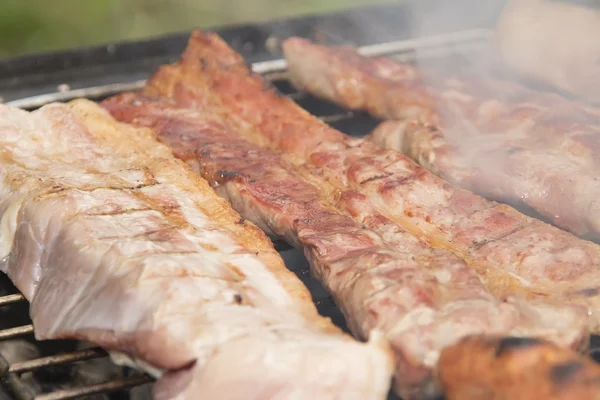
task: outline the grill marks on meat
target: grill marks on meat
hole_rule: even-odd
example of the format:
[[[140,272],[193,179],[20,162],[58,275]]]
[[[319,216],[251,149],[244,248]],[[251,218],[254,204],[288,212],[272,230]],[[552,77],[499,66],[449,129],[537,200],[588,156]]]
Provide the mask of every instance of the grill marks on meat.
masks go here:
[[[327,184],[319,175],[285,162],[280,155],[245,141],[222,119],[200,110],[176,108],[166,100],[142,95],[126,94],[104,101],[103,105],[119,120],[154,129],[159,140],[172,148],[175,154],[192,166],[247,219],[252,221],[269,233],[283,238],[304,251],[311,264],[313,273],[324,283],[342,309],[354,334],[365,339],[373,331],[382,331],[391,344],[396,356],[396,390],[407,398],[418,398],[435,393],[430,371],[444,347],[471,333],[518,334],[549,338],[564,345],[577,347],[586,341],[586,318],[576,310],[568,307],[556,308],[514,299],[499,301],[488,293],[473,270],[450,252],[432,249],[377,212],[363,195],[351,191],[339,194],[335,206],[348,211],[353,218],[339,212],[332,202]]]
[[[465,338],[455,345],[447,348],[442,352],[436,374],[448,400],[511,399],[549,399],[553,400],[600,399],[600,366],[589,358],[542,340],[510,337],[493,337],[473,336]]]
[[[184,398],[305,399],[319,398],[382,399],[386,395],[392,368],[386,344],[376,339],[365,345],[354,341],[318,315],[306,288],[285,266],[265,235],[251,223],[238,224],[240,217],[210,186],[174,157],[169,149],[156,142],[149,130],[137,129],[115,122],[105,110],[83,99],[66,105],[53,103],[31,113],[0,105],[0,151],[1,268],[32,303],[30,310],[38,339],[69,338],[89,340],[128,357],[140,367],[160,378],[153,396],[158,399]]]
[[[454,188],[398,152],[381,148],[365,140],[350,138],[331,128],[306,112],[289,100],[264,87],[262,79],[249,71],[241,58],[216,37],[195,32],[179,64],[160,68],[150,81],[146,93],[165,95],[180,105],[200,108],[223,118],[247,140],[264,147],[283,153],[286,160],[312,171],[330,185],[332,193],[355,192],[363,194],[378,212],[410,233],[436,247],[450,250],[468,262],[484,280],[487,287],[497,296],[504,297],[516,294],[550,301],[584,305],[591,312],[590,325],[593,331],[600,329],[600,319],[597,314],[599,297],[588,290],[599,287],[598,261],[600,257],[600,247],[521,214],[507,206],[494,203],[466,191]]]
[[[310,43],[302,39],[294,38],[285,42],[284,50],[294,84],[299,87],[348,108],[367,110],[377,117],[397,121],[383,123],[370,137],[377,144],[404,152],[422,165],[450,182],[496,200],[529,207],[556,224],[577,234],[589,234],[597,237],[600,232],[598,197],[600,189],[596,176],[600,131],[600,110],[557,95],[538,92],[491,77],[480,79],[464,73],[450,74],[427,70],[419,71],[410,66],[384,59],[367,59],[348,48],[332,49]]]

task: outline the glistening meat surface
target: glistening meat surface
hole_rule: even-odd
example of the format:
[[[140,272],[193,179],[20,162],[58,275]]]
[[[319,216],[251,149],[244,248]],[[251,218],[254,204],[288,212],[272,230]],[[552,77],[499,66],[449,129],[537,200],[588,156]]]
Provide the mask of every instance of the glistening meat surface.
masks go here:
[[[105,110],[83,99],[69,104],[51,104],[31,113],[0,105],[0,204],[2,237],[0,267],[31,302],[31,313],[37,339],[75,338],[90,341],[130,358],[137,366],[159,377],[153,397],[167,399],[385,399],[393,370],[388,347],[381,339],[362,344],[343,334],[328,321],[318,315],[304,286],[285,266],[266,236],[256,226],[244,221],[207,184],[152,137],[151,132],[117,123]]]
[[[425,167],[451,182],[495,200],[526,206],[560,226],[578,234],[600,235],[600,184],[597,180],[600,125],[598,121],[600,110],[554,94],[533,91],[516,84],[490,76],[478,77],[473,73],[458,73],[415,67],[383,58],[371,59],[362,57],[352,48],[329,48],[313,44],[303,39],[293,38],[283,44],[293,82],[299,87],[351,109],[365,109],[380,118],[399,121],[383,123],[370,138],[377,144],[404,152]]]
[[[590,313],[590,328],[597,333],[600,328],[599,304],[600,298],[600,246],[526,216],[507,206],[491,202],[464,190],[456,189],[396,151],[381,148],[367,141],[350,138],[326,125],[299,107],[291,100],[278,95],[272,88],[266,87],[261,77],[252,74],[241,57],[215,36],[195,32],[179,63],[161,68],[150,80],[146,93],[167,96],[179,104],[200,109],[223,118],[248,140],[263,147],[282,152],[287,160],[302,168],[311,169],[331,185],[331,193],[356,192],[365,196],[377,212],[415,236],[436,247],[450,250],[474,268],[492,293],[499,297],[516,295],[559,303],[583,304]]]
[[[354,214],[354,219],[340,212],[329,200],[327,184],[309,170],[299,170],[276,154],[245,141],[221,119],[205,112],[175,107],[168,100],[133,94],[124,94],[101,103],[119,120],[154,129],[159,140],[172,148],[176,156],[184,160],[199,173],[246,218],[254,222],[267,232],[285,238],[305,253],[311,264],[312,272],[323,282],[343,311],[355,336],[366,338],[374,331],[381,331],[390,342],[396,358],[395,386],[398,393],[405,399],[432,397],[436,392],[431,373],[441,350],[468,334],[520,335],[548,338],[561,345],[575,347],[587,341],[586,317],[579,310],[568,307],[556,307],[514,299],[503,301],[494,298],[485,288],[475,273],[460,259],[448,251],[432,249],[369,207],[367,198],[356,193],[343,193],[337,206]]]

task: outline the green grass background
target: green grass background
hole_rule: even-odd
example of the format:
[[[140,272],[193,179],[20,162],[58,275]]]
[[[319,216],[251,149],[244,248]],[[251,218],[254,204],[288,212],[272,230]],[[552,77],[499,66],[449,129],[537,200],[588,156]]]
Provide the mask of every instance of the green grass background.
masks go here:
[[[104,43],[120,40],[140,38],[191,29],[195,27],[204,27],[245,22],[258,22],[287,16],[327,12],[358,6],[379,3],[383,0],[0,0],[0,57]]]

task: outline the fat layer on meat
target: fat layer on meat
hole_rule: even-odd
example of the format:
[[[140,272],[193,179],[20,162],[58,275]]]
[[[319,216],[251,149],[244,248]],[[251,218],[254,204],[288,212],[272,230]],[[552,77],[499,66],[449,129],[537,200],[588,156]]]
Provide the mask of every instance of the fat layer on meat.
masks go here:
[[[597,180],[600,128],[600,109],[555,94],[539,92],[486,74],[442,71],[424,67],[418,68],[383,58],[365,58],[350,48],[326,48],[296,37],[284,42],[284,51],[293,81],[296,86],[348,108],[367,110],[375,116],[397,122],[383,122],[369,138],[379,145],[401,151],[447,181],[490,198],[530,209],[561,227],[580,235],[587,234],[597,238],[600,233],[600,206],[597,199],[600,194],[600,184]]]
[[[305,287],[285,266],[265,234],[250,223],[241,224],[239,215],[166,147],[156,142],[149,131],[117,123],[104,109],[83,99],[69,104],[51,104],[31,113],[0,105],[0,156],[1,268],[31,303],[31,314],[37,339],[77,338],[93,342],[116,353],[116,361],[124,358],[160,378],[154,392],[155,399],[384,399],[388,390],[392,366],[386,343],[376,337],[367,345],[354,341],[318,315]]]
[[[599,304],[600,298],[600,246],[580,239],[566,232],[526,216],[505,205],[495,203],[461,189],[456,189],[396,151],[381,148],[365,140],[350,138],[315,118],[295,104],[292,100],[279,95],[258,76],[251,73],[241,57],[215,36],[197,32],[192,36],[181,61],[173,65],[161,67],[150,81],[145,93],[164,95],[181,105],[198,108],[222,117],[242,133],[246,139],[264,147],[283,153],[286,160],[312,170],[331,186],[331,195],[353,191],[364,195],[377,212],[430,245],[452,251],[474,268],[492,293],[501,298],[513,295],[541,299],[558,304],[571,303],[585,306],[590,315],[590,327],[596,333],[600,328]]]

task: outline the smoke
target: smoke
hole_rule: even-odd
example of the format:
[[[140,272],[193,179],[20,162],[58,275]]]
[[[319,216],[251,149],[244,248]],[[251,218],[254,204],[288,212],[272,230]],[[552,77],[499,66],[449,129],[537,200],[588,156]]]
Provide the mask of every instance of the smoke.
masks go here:
[[[589,103],[600,102],[600,19],[600,9],[550,0],[511,0],[507,2],[462,2],[462,7],[455,2],[432,9],[430,1],[412,6],[407,29],[412,37],[423,37],[446,30],[461,30],[473,28],[482,22],[494,27],[489,41],[482,42],[480,48],[468,51],[446,48],[454,56],[432,57],[429,50],[417,50],[413,58],[420,77],[420,84],[427,88],[435,99],[433,112],[424,113],[419,124],[408,124],[402,120],[395,130],[386,125],[372,135],[372,139],[381,144],[398,143],[402,150],[449,181],[493,199],[509,203],[537,217],[543,217],[577,234],[600,233],[600,225],[594,221],[595,199],[600,193],[595,179],[600,110]],[[431,125],[437,126],[439,135],[430,135]],[[403,135],[401,140],[390,141],[389,135]]]

